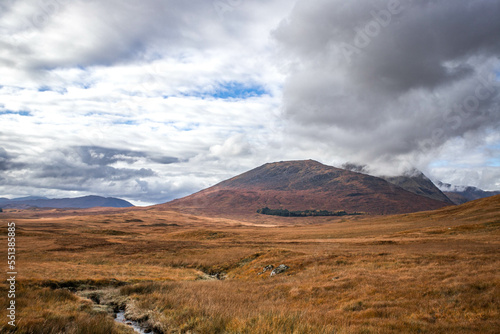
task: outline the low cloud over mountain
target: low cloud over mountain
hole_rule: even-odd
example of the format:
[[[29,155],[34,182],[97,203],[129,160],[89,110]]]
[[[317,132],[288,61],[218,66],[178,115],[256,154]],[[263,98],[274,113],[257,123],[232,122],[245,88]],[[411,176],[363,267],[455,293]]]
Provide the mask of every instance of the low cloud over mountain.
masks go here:
[[[184,196],[266,162],[309,158],[338,166],[348,161],[370,166],[376,175],[397,175],[416,167],[431,178],[454,184],[466,184],[489,190],[500,190],[499,32],[500,2],[491,0],[416,0],[321,0],[189,1],[158,0],[60,1],[7,1],[0,3],[0,192],[5,197],[37,196],[66,197],[94,194],[122,197],[137,204],[153,204]]]
[[[316,141],[348,159],[373,165],[378,163],[386,167],[397,162],[423,164],[436,157],[442,147],[453,149],[455,138],[465,138],[476,145],[487,144],[489,137],[500,125],[500,86],[498,81],[500,42],[496,32],[500,31],[500,3],[496,1],[417,1],[379,0],[347,1],[315,0],[299,1],[289,18],[281,23],[274,33],[282,48],[283,57],[291,64],[284,90],[285,117],[290,121],[293,133],[302,140]]]

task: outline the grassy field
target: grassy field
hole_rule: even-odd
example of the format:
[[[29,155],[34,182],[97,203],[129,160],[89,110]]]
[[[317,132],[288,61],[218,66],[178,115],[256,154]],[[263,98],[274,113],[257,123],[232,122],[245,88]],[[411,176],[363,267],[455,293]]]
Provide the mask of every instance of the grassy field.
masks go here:
[[[0,285],[0,301],[3,312],[0,321],[0,333],[132,333],[131,329],[114,321],[113,313],[123,308],[127,318],[141,323],[158,333],[498,333],[500,326],[500,256],[500,198],[496,197],[436,211],[394,216],[367,216],[288,218],[257,215],[246,217],[206,217],[167,211],[150,210],[65,212],[61,211],[7,211],[0,215],[1,253],[6,260],[8,221],[16,222],[17,269],[16,314],[17,327],[13,330],[5,316],[8,301],[6,284]],[[271,277],[269,271],[260,274],[266,266],[288,265],[288,271]]]

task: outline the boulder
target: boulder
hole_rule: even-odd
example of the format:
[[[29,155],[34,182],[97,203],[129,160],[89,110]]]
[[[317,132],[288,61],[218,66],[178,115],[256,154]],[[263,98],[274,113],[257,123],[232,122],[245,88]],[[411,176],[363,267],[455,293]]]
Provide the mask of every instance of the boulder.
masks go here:
[[[258,275],[261,275],[268,271],[273,270],[274,268],[274,266],[272,265],[268,265],[264,267],[262,272],[258,273]]]
[[[273,270],[272,271],[270,275],[271,277],[284,272],[288,270],[289,268],[288,266],[284,264],[281,264]]]

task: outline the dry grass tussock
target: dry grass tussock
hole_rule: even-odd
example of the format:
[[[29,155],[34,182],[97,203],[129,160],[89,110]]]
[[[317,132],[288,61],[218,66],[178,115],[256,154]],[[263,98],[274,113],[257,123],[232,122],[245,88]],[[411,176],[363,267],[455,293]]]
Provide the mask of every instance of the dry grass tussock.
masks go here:
[[[19,280],[16,298],[18,326],[15,331],[9,327],[4,316],[0,319],[0,333],[131,333],[130,329],[113,321],[112,312],[125,307],[126,318],[140,321],[158,333],[497,333],[500,326],[500,284],[499,267],[500,222],[497,196],[496,201],[409,215],[347,218],[295,218],[289,223],[284,219],[266,219],[264,228],[255,216],[239,220],[208,218],[170,212],[144,211],[121,211],[113,213],[48,217],[30,217],[26,214],[7,213],[18,225]],[[259,275],[265,266],[283,264],[291,268],[285,272],[270,278],[269,271]],[[0,287],[1,308],[6,309],[6,285]],[[0,223],[0,232],[4,244],[6,220]]]

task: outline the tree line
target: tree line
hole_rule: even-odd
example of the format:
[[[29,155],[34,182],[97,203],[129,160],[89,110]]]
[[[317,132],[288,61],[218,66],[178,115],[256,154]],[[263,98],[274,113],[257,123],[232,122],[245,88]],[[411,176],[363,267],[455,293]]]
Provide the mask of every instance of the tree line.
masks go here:
[[[257,213],[266,215],[270,215],[288,217],[296,217],[319,216],[336,216],[355,215],[359,215],[362,213],[352,213],[350,214],[345,211],[314,210],[292,211],[287,209],[271,209],[266,207],[258,210],[257,209]]]

